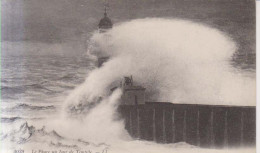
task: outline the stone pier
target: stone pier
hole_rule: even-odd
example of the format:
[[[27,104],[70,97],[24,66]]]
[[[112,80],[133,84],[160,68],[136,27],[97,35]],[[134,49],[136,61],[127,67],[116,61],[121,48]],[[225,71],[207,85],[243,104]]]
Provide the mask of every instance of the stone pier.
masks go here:
[[[256,137],[256,107],[224,106],[201,105],[181,104],[177,104],[158,102],[146,102],[145,104],[139,105],[120,105],[118,109],[121,118],[125,120],[125,128],[133,138],[151,141],[155,141],[158,143],[167,143],[186,142],[193,145],[209,148],[222,148],[226,147],[230,148],[234,147],[255,145]]]

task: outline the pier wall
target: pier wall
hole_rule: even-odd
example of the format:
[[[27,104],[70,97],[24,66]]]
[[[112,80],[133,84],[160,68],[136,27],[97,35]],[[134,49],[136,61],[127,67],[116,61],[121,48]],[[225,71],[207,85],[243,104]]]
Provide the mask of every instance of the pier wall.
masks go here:
[[[202,147],[206,147],[221,148],[226,147],[249,146],[255,145],[256,137],[256,107],[224,106],[200,105],[182,104],[178,104],[155,102],[147,102],[143,105],[120,105],[118,109],[119,113],[125,122],[125,128],[133,138],[140,139],[162,143],[167,143],[186,142],[190,144]]]

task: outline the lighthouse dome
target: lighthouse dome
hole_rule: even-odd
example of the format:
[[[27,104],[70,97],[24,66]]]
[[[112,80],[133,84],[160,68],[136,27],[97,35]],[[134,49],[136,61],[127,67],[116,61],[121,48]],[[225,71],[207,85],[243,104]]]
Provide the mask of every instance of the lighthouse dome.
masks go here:
[[[111,29],[113,25],[111,20],[108,16],[107,18],[107,13],[104,13],[104,16],[100,21],[98,25],[99,29]]]

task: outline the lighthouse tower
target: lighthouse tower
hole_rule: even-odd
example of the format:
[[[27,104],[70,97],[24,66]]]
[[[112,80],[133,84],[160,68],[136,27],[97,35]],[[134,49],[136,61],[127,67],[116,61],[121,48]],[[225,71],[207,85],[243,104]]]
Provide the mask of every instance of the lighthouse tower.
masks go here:
[[[101,33],[103,33],[109,30],[110,29],[112,29],[113,25],[113,24],[110,18],[108,17],[107,12],[107,5],[105,5],[105,9],[104,16],[100,21],[98,25],[99,31]]]
[[[105,39],[109,39],[109,36],[105,34],[108,30],[112,29],[113,25],[113,24],[110,18],[109,18],[107,13],[108,3],[106,5],[105,3],[104,16],[100,21],[98,25],[99,34],[100,33],[104,33],[104,36],[108,38]],[[101,67],[103,63],[107,61],[110,58],[107,56],[102,56],[104,57],[99,57],[97,62],[97,66],[100,67]]]

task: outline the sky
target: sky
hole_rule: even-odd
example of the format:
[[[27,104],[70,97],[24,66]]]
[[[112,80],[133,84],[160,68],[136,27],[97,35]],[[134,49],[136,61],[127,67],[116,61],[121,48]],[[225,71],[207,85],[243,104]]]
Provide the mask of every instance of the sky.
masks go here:
[[[97,29],[97,25],[99,21],[103,16],[104,10],[104,0],[2,0],[2,41],[8,45],[3,45],[3,51],[12,46],[16,46],[16,50],[21,44],[27,48],[32,48],[30,52],[39,54],[50,53],[41,49],[36,49],[38,46],[50,48],[54,46],[52,50],[56,50],[57,46],[63,50],[63,55],[71,55],[71,49],[75,47],[73,55],[79,55],[86,51],[86,40],[90,37],[92,32]],[[206,24],[223,31],[239,44],[238,54],[244,55],[245,54],[250,55],[250,57],[247,56],[242,59],[236,59],[237,62],[248,62],[248,58],[255,55],[255,4],[254,0],[109,0],[109,16],[115,24],[133,19],[137,19],[150,17],[175,18],[185,19]]]

